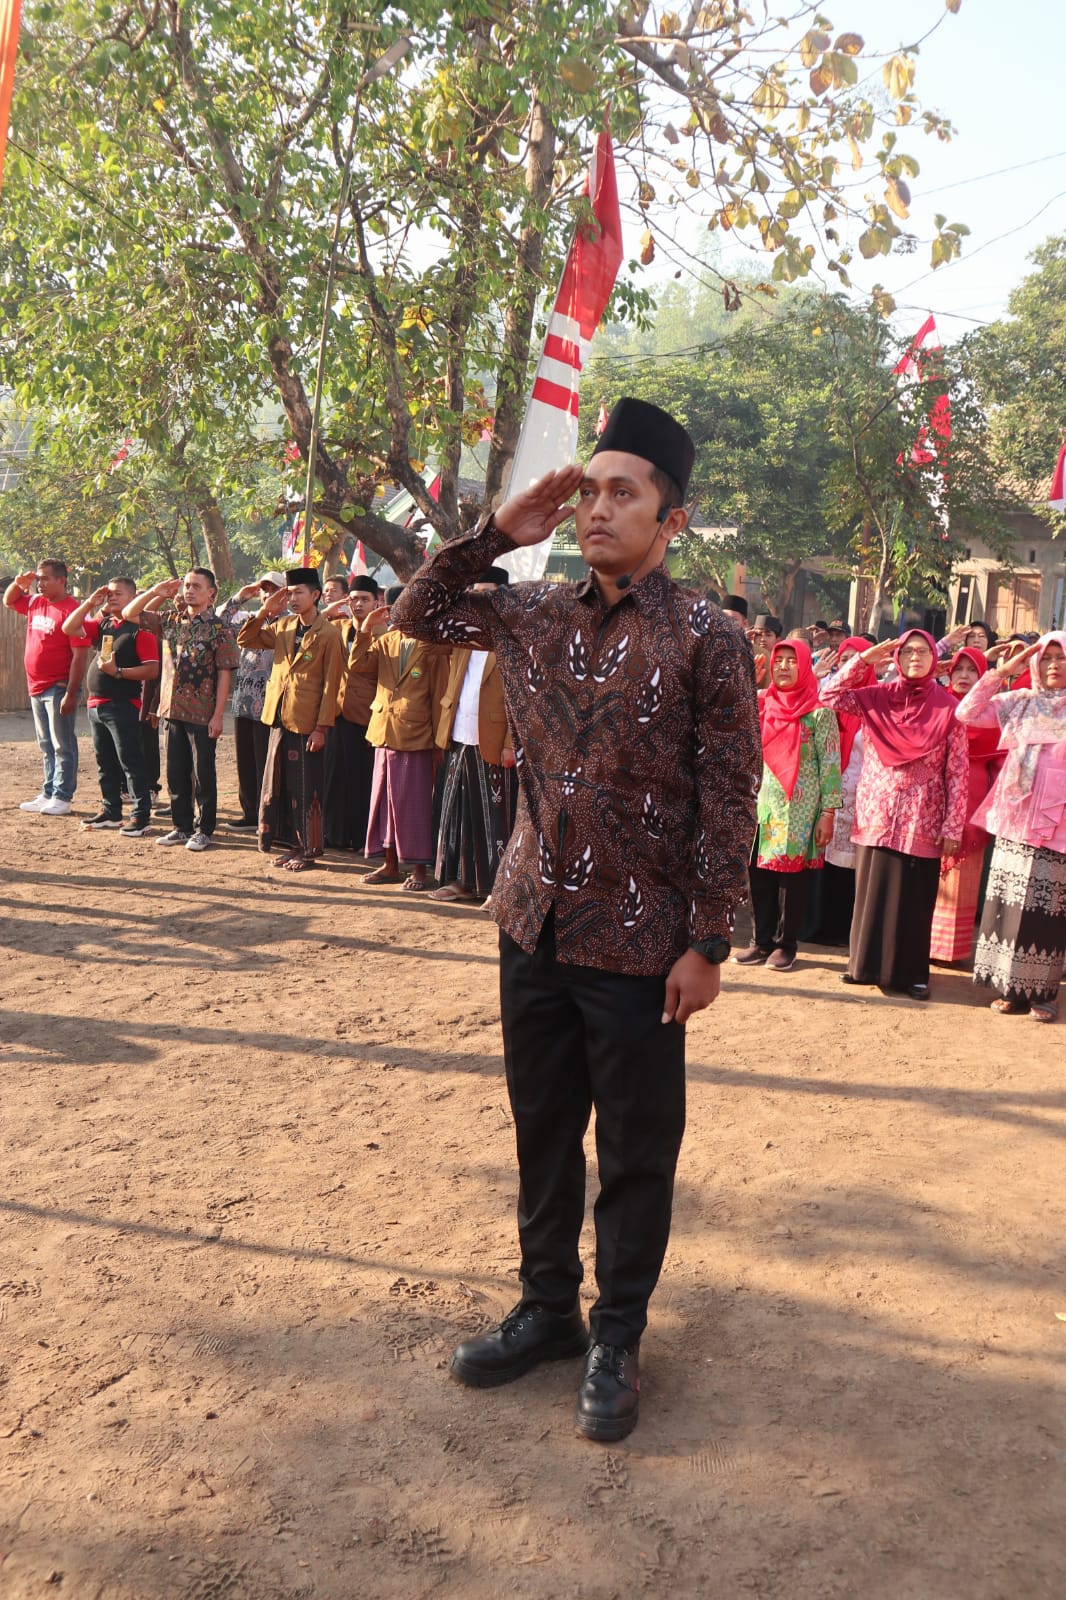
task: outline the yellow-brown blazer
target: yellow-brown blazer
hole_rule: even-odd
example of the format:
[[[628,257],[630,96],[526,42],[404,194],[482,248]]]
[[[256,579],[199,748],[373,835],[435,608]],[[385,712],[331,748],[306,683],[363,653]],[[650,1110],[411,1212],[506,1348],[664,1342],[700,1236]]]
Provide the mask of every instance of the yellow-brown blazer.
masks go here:
[[[350,670],[351,657],[359,635],[359,622],[347,618],[338,623],[334,621],[342,640],[344,652],[342,673],[338,691],[337,708],[338,716],[365,728],[370,720],[372,704],[376,693],[376,680],[364,674]],[[373,631],[373,638],[381,637],[386,630],[381,626]]]
[[[392,628],[375,640],[361,632],[349,656],[349,675],[376,679],[376,688],[366,732],[367,743],[397,751],[432,750],[448,675],[449,646],[429,644],[407,638]]]
[[[295,636],[298,620],[295,616],[282,617],[275,622],[260,623],[258,616],[249,618],[241,627],[236,641],[241,648],[262,649],[274,647],[274,660],[266,689],[262,723],[273,726],[280,705],[282,726],[291,733],[310,734],[317,727],[331,727],[335,721],[338,690],[343,666],[343,647],[339,634],[329,621],[318,614],[304,633],[294,659]]]
[[[481,683],[478,710],[478,743],[482,759],[490,765],[500,765],[503,750],[511,750],[512,742],[507,722],[502,681],[498,671],[495,652],[488,652]],[[436,743],[442,749],[448,748],[468,664],[473,653],[469,648],[457,647],[452,649],[448,681],[441,705],[441,713],[437,724]]]

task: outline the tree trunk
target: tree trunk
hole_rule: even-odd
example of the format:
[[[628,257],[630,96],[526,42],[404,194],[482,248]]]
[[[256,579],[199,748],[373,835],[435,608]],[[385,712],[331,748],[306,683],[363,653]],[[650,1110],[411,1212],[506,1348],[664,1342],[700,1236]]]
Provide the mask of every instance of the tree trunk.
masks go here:
[[[518,246],[514,292],[505,315],[503,345],[498,375],[497,398],[485,487],[485,504],[492,506],[498,501],[517,443],[522,419],[534,312],[541,281],[544,233],[539,223],[531,222],[522,232]],[[546,206],[551,191],[556,143],[554,125],[540,100],[533,105],[527,165],[527,186],[532,202],[538,209]]]
[[[220,587],[232,585],[236,579],[224,521],[214,496],[203,494],[197,497],[196,508],[199,516],[210,566]]]

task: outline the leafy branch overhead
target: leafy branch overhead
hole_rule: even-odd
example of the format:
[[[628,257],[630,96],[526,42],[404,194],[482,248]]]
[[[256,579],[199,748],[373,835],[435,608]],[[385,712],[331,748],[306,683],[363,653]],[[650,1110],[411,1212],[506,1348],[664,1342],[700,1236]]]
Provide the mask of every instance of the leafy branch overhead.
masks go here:
[[[779,282],[802,278],[819,256],[844,284],[853,247],[872,255],[901,244],[917,162],[898,142],[914,129],[946,139],[950,126],[915,99],[915,49],[880,58],[807,5],[790,25],[722,3],[660,13],[593,0],[460,0],[450,8],[415,0],[371,14],[345,0],[265,0],[256,7],[172,0],[27,0],[0,232],[0,380],[33,412],[75,415],[87,469],[128,432],[163,462],[181,448],[196,463],[205,534],[221,499],[244,484],[250,450],[262,471],[277,462],[277,510],[294,509],[296,476],[280,463],[286,437],[309,454],[314,359],[343,153],[351,140],[354,174],[342,228],[317,476],[316,516],[410,571],[422,553],[417,539],[378,515],[382,484],[403,485],[422,519],[447,537],[463,523],[458,467],[483,474],[490,495],[503,483],[524,401],[537,308],[554,287],[570,230],[586,214],[579,188],[605,105],[646,231],[638,253],[649,262],[670,213],[697,211],[709,228],[749,238]],[[651,303],[635,259],[615,289],[613,317],[646,320]],[[934,263],[957,253],[964,229],[944,221],[933,244]],[[403,66],[376,76],[368,70],[404,36],[411,40]]]

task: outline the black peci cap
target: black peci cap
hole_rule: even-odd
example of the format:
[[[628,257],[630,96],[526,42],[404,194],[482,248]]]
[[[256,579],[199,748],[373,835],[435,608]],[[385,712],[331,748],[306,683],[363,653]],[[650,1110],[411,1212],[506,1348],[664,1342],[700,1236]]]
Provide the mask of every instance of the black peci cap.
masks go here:
[[[318,568],[303,567],[287,570],[285,574],[286,587],[293,587],[301,584],[321,590],[321,578]]]
[[[620,451],[641,457],[675,480],[684,496],[695,459],[695,446],[686,429],[669,414],[653,404],[631,397],[625,397],[616,402],[607,419],[606,425],[593,451],[594,455],[606,450]]]

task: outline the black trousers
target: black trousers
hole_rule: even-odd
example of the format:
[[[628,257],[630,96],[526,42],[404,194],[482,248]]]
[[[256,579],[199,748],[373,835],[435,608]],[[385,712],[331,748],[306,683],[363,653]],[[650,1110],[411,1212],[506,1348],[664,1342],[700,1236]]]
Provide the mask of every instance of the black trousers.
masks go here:
[[[166,770],[174,828],[188,834],[198,830],[209,836],[216,830],[217,810],[216,741],[209,738],[207,726],[170,720],[166,724]],[[194,828],[194,796],[198,807]]]
[[[261,791],[271,728],[258,719],[238,715],[233,720],[238,787],[238,797],[242,821],[257,825]]]
[[[326,767],[325,837],[327,843],[337,848],[363,851],[366,842],[374,764],[374,748],[366,740],[366,727],[339,716],[327,742]]]
[[[779,949],[794,956],[807,902],[810,876],[807,871],[784,873],[753,866],[749,870],[751,903],[754,923],[754,944],[768,953]]]
[[[140,723],[140,732],[147,779],[150,790],[157,794],[161,786],[160,738],[158,726],[143,718]]]
[[[151,793],[144,761],[138,709],[128,702],[107,701],[88,709],[88,719],[97,765],[104,812],[116,819],[122,815],[122,790],[126,789],[132,801],[134,820],[143,825],[149,823],[151,811]]]
[[[599,1188],[594,1210],[598,1296],[589,1319],[598,1342],[633,1346],[646,1327],[648,1303],[659,1276],[669,1236],[675,1170],[685,1123],[684,1028],[661,1022],[665,991],[664,978],[625,976],[556,960],[553,916],[549,914],[534,954],[529,956],[501,930],[501,1009],[507,1082],[515,1121],[519,1172],[518,1222],[523,1299],[563,1313],[575,1307],[583,1274],[578,1248],[585,1207],[585,1160],[582,1140],[594,1105]]]

